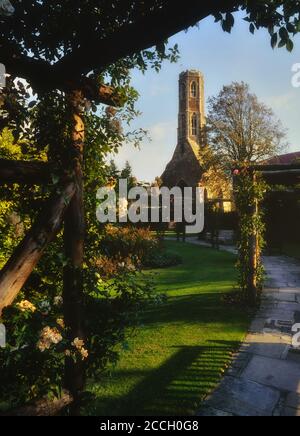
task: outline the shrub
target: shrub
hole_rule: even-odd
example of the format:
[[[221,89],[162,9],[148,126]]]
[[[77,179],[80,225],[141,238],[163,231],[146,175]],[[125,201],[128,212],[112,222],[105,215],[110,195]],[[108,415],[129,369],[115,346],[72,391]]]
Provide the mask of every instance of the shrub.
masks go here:
[[[108,225],[103,236],[101,244],[103,248],[103,254],[110,258],[117,259],[119,258],[124,259],[130,259],[133,264],[136,265],[143,263],[143,259],[152,251],[158,249],[159,244],[157,239],[153,235],[150,230],[131,226],[124,227]]]
[[[144,259],[143,265],[146,267],[159,269],[160,268],[168,268],[174,266],[180,265],[182,263],[182,259],[180,256],[160,250],[160,251],[153,252]]]

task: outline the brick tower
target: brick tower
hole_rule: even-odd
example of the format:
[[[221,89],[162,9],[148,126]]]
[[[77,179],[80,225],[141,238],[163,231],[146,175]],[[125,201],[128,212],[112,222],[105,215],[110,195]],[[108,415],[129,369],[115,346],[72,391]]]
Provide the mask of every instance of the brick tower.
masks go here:
[[[178,129],[178,142],[172,159],[162,176],[163,185],[168,187],[181,186],[185,186],[194,187],[198,186],[201,180],[202,172],[199,160],[201,149],[205,144],[205,108],[204,85],[204,78],[201,72],[191,70],[181,73],[179,80],[179,106]]]

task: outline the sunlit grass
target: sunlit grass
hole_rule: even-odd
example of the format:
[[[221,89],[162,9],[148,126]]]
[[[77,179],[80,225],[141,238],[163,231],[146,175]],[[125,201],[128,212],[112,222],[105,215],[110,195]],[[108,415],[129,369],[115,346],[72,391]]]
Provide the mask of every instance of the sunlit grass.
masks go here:
[[[223,303],[222,296],[232,291],[235,279],[235,257],[231,254],[186,244],[167,242],[168,250],[181,255],[184,263],[177,267],[155,272],[157,284],[159,291],[167,294],[168,300],[163,304],[147,312],[144,317],[143,324],[129,341],[130,349],[122,354],[119,364],[111,370],[111,374],[93,383],[91,389],[97,398],[89,408],[88,413],[95,415],[121,416],[156,415],[190,415],[196,412],[205,396],[215,387],[230,361],[231,355],[245,335],[249,320],[245,312],[235,307],[229,307]]]

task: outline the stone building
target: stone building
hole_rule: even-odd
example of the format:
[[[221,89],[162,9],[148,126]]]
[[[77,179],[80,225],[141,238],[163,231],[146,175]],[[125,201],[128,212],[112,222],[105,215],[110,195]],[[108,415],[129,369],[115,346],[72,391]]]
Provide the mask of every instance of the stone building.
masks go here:
[[[199,160],[201,150],[205,145],[205,108],[204,85],[204,77],[199,71],[187,71],[180,74],[179,83],[179,105],[178,128],[178,142],[172,159],[161,177],[163,185],[171,188],[177,186],[199,187],[203,173]]]
[[[179,84],[179,105],[178,128],[178,142],[173,157],[161,177],[162,185],[171,188],[178,186],[182,188],[187,187],[195,188],[201,186],[205,188],[207,200],[216,201],[223,211],[230,212],[232,209],[232,187],[224,177],[224,174],[219,172],[212,168],[207,170],[206,174],[201,166],[207,147],[205,129],[206,128],[204,78],[202,72],[192,70],[180,73]]]

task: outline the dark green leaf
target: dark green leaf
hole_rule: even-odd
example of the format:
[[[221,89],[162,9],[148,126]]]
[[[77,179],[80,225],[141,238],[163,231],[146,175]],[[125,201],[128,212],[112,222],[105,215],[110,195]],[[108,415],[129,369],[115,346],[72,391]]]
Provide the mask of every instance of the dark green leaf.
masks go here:
[[[271,38],[271,45],[273,49],[277,46],[278,38],[278,34],[276,33],[274,33]]]
[[[292,52],[294,47],[294,44],[292,40],[290,38],[287,42],[286,47],[289,52]]]

